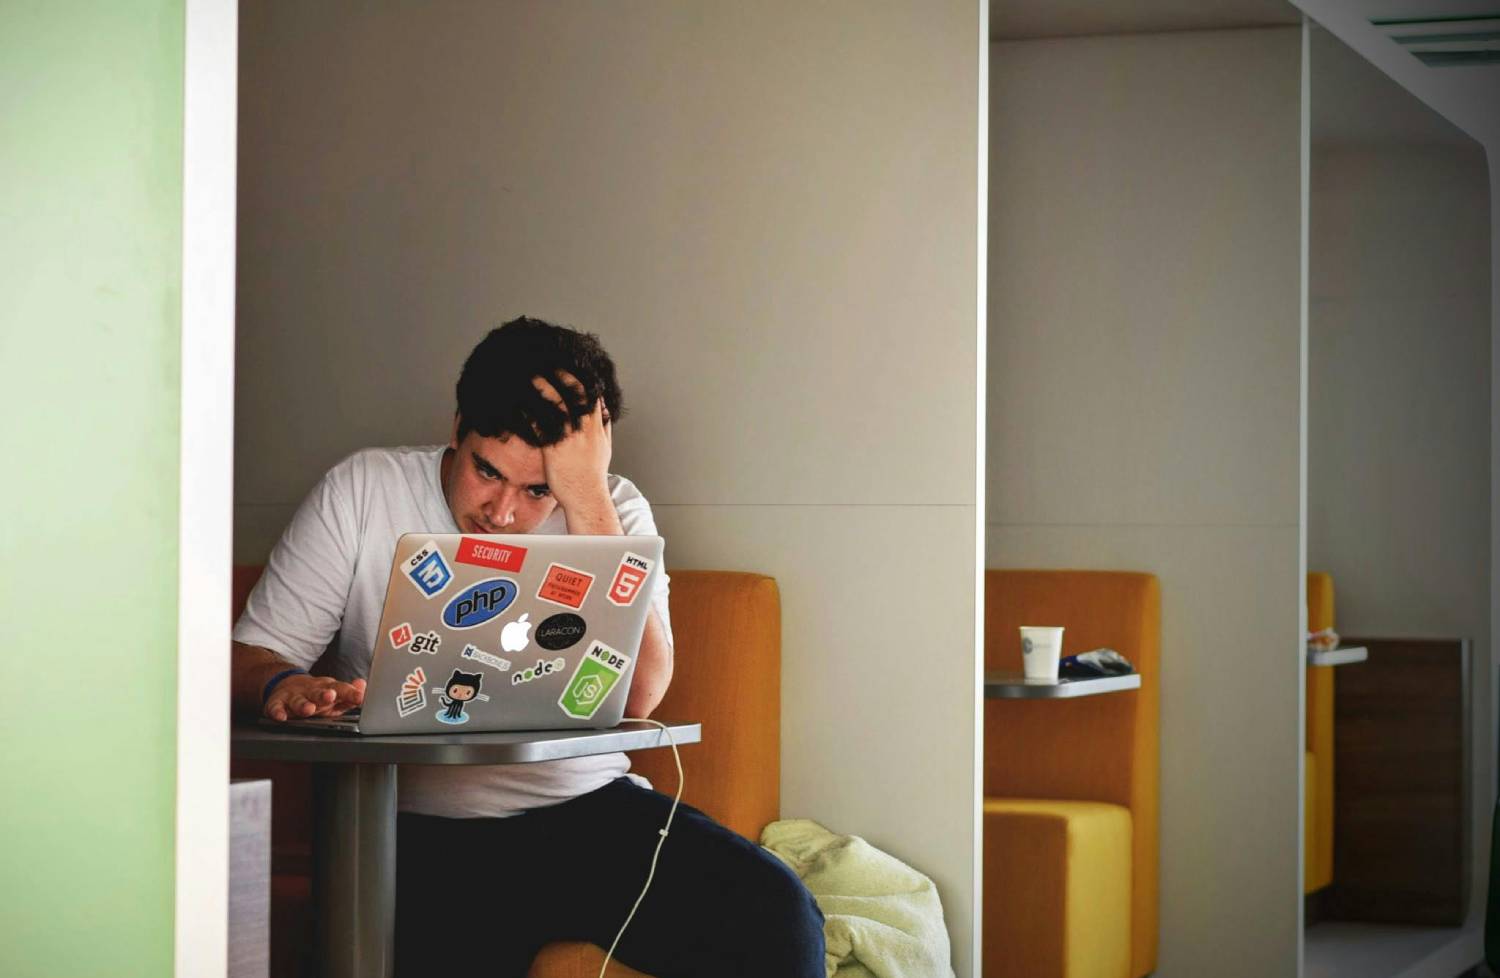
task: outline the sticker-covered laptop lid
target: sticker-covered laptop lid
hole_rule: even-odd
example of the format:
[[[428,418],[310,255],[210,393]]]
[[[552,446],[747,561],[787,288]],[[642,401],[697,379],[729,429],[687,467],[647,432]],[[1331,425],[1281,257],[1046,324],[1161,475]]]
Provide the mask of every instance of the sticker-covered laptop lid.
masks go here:
[[[656,536],[447,535],[405,534],[397,544],[359,726],[363,734],[444,733],[616,726],[621,720],[661,563],[663,540]]]

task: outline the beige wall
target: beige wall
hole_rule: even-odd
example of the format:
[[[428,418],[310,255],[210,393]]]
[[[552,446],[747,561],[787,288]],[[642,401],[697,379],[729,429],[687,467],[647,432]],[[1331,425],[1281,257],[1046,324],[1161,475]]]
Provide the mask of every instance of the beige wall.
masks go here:
[[[1160,978],[1296,975],[1299,945],[1300,419],[1300,28],[1009,42],[991,48],[987,562],[992,566],[1112,568],[1153,571],[1163,584]]]
[[[1483,151],[1470,146],[1333,146],[1314,153],[1310,264],[1312,295],[1309,332],[1308,562],[1311,568],[1331,571],[1336,581],[1338,630],[1350,636],[1446,635],[1472,639],[1473,896],[1470,919],[1482,919],[1493,790],[1490,636],[1491,361],[1489,173]]]
[[[446,437],[458,364],[484,330],[522,312],[598,331],[620,364],[630,413],[617,432],[615,465],[653,499],[671,566],[747,568],[776,575],[784,598],[783,812],[861,835],[933,875],[943,892],[959,976],[970,975],[975,861],[974,536],[981,32],[979,3],[708,3],[426,4],[393,9],[354,2],[296,3],[246,3],[243,20],[236,522],[238,559],[261,559],[304,491],[339,456],[364,445],[436,442]]]

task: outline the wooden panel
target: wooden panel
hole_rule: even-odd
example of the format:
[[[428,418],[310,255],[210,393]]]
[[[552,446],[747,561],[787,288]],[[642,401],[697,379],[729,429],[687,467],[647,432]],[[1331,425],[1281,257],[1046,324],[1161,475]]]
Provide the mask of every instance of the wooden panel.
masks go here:
[[[230,815],[228,965],[228,978],[265,978],[269,975],[270,909],[271,782],[265,780],[243,780],[230,782]]]
[[[1337,779],[1334,839],[1334,880],[1326,907],[1334,919],[1455,926],[1464,924],[1468,893],[1468,644],[1461,639],[1350,639],[1348,643],[1369,648],[1368,662],[1341,669],[1334,714]]]

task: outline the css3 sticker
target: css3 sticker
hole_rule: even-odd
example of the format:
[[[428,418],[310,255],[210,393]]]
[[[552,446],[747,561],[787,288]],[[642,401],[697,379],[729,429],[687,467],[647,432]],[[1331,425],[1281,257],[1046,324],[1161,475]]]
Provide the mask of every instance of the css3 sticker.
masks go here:
[[[576,719],[590,719],[607,698],[630,661],[628,657],[596,640],[580,662],[558,702],[564,713]]]
[[[617,570],[608,592],[608,600],[619,606],[628,606],[632,604],[654,565],[653,561],[636,554],[627,552]]]
[[[508,578],[491,578],[474,584],[454,595],[445,606],[442,617],[444,624],[453,629],[468,629],[484,624],[502,613],[514,600],[518,591],[516,583]]]
[[[452,579],[452,573],[436,544],[429,540],[426,544],[404,562],[403,568],[406,577],[425,597],[430,599],[443,591]]]

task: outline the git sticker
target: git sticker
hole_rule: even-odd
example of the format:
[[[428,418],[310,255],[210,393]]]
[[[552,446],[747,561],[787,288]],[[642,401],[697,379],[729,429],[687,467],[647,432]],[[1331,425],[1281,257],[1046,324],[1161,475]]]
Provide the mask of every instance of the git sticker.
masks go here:
[[[393,648],[397,650],[403,649],[413,641],[414,633],[410,623],[403,623],[389,630],[389,639]]]
[[[437,654],[441,643],[441,637],[434,631],[429,630],[427,633],[415,636],[410,639],[409,652],[414,655],[427,654]]]
[[[524,548],[507,544],[499,544],[484,540],[462,537],[454,557],[457,562],[518,573],[522,568],[528,551]]]
[[[654,565],[653,561],[636,554],[627,551],[615,575],[608,592],[608,600],[619,606],[628,606],[632,604]]]
[[[418,665],[406,678],[397,697],[397,709],[400,718],[404,718],[423,709],[427,703],[425,685],[427,681],[424,670]]]
[[[596,639],[580,662],[558,702],[564,713],[576,719],[590,719],[609,695],[630,662],[628,658]]]
[[[573,609],[580,609],[594,581],[593,575],[558,563],[553,563],[549,567],[536,596],[541,599]]]
[[[452,573],[445,561],[440,550],[434,542],[428,541],[423,547],[405,561],[403,566],[405,577],[429,600],[443,591],[452,579]]]

